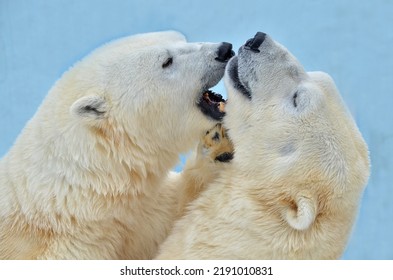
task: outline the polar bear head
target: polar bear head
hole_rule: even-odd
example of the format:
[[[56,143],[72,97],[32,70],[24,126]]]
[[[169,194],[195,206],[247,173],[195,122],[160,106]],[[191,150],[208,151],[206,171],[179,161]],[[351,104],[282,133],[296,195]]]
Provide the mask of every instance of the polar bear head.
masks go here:
[[[224,74],[226,64],[234,54],[231,43],[188,43],[182,34],[172,31],[162,32],[141,34],[123,38],[109,43],[99,48],[76,64],[61,77],[48,94],[37,115],[42,130],[53,133],[52,142],[56,143],[56,149],[66,153],[65,149],[70,149],[69,154],[78,154],[78,158],[87,157],[78,161],[91,161],[90,157],[98,151],[112,155],[119,161],[126,160],[136,163],[136,159],[159,162],[160,157],[169,159],[161,164],[163,168],[175,164],[173,155],[189,150],[197,141],[202,133],[221,120],[224,114],[218,107],[218,102],[223,101],[221,96],[208,89],[217,84]],[[53,140],[61,135],[66,139],[65,147],[59,147],[61,141]]]
[[[328,74],[321,72],[306,72],[301,64],[288,50],[264,33],[258,32],[255,37],[247,41],[239,50],[238,55],[232,58],[228,64],[225,79],[225,84],[228,91],[228,99],[224,123],[235,146],[234,165],[240,174],[244,174],[249,186],[255,186],[256,194],[268,204],[273,203],[289,226],[296,230],[305,230],[325,218],[331,219],[338,218],[344,226],[338,229],[347,232],[354,219],[359,198],[369,175],[369,163],[367,147],[354,121],[346,108],[332,79]]]
[[[153,149],[153,145],[172,148],[177,151],[184,151],[190,148],[190,142],[194,142],[202,132],[221,119],[224,113],[219,111],[215,101],[222,101],[222,97],[207,90],[216,85],[223,75],[226,63],[233,54],[231,43],[187,43],[183,35],[176,32],[157,32],[138,35],[125,38],[108,44],[94,52],[74,68],[73,84],[79,87],[70,109],[75,119],[93,127],[121,129],[132,137],[138,138]],[[210,99],[203,98],[203,93],[209,91]],[[70,86],[68,81],[65,86]]]
[[[28,153],[39,162],[51,162],[50,168],[64,175],[71,184],[79,184],[82,179],[99,190],[106,188],[108,192],[113,188],[126,191],[130,188],[123,182],[131,179],[142,191],[144,179],[148,178],[152,181],[161,177],[177,163],[179,154],[192,148],[197,142],[201,134],[218,122],[224,115],[218,105],[223,101],[221,96],[208,89],[217,84],[224,74],[226,64],[233,55],[232,45],[228,43],[188,43],[182,34],[172,31],[141,34],[123,38],[109,43],[97,49],[70,68],[56,83],[49,92],[46,98],[19,138],[17,146],[29,147]]]

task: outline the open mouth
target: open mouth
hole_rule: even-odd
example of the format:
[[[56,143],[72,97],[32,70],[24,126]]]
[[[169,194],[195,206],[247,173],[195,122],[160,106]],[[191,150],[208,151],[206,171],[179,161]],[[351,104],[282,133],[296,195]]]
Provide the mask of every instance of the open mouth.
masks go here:
[[[225,99],[223,99],[222,95],[221,95],[210,90],[208,90],[203,93],[198,102],[198,106],[202,112],[203,113],[207,116],[217,121],[221,121],[225,114],[224,108],[225,106]]]
[[[238,67],[238,57],[236,56],[231,59],[228,71],[229,76],[231,79],[235,88],[236,89],[242,93],[249,99],[251,99],[251,94],[250,92],[241,81],[239,78]]]

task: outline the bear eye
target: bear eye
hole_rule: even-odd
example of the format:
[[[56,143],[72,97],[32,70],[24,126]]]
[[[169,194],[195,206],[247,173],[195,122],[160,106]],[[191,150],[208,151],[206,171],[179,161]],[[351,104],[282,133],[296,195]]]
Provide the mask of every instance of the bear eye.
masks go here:
[[[171,57],[170,57],[162,64],[162,68],[166,68],[170,66],[170,64],[171,66],[173,62],[173,58]]]
[[[292,99],[293,101],[294,108],[295,107],[297,107],[297,102],[298,92],[295,92]]]

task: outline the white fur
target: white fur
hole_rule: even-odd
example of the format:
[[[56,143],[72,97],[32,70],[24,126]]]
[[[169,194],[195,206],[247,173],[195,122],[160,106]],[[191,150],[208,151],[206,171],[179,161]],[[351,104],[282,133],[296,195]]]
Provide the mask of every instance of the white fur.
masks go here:
[[[162,184],[169,171],[177,161],[179,153],[187,151],[196,143],[202,133],[216,123],[202,114],[195,104],[204,90],[216,84],[223,76],[225,64],[215,60],[219,44],[207,43],[187,43],[182,34],[170,31],[136,35],[117,40],[98,49],[67,71],[53,87],[37,112],[28,123],[8,153],[0,162],[0,259],[144,259],[153,257],[158,245],[166,236],[177,212],[176,186]],[[168,68],[161,67],[171,56],[174,62]]]
[[[347,243],[358,209],[361,196],[369,176],[369,161],[367,147],[357,127],[342,101],[333,81],[327,74],[320,72],[306,72],[298,61],[282,46],[267,36],[257,53],[241,47],[237,58],[232,58],[227,67],[225,79],[229,97],[224,122],[235,148],[234,159],[228,168],[222,171],[221,176],[213,183],[190,205],[188,214],[176,223],[172,233],[161,247],[158,259],[335,259],[340,257]],[[231,73],[237,73],[241,84],[251,94],[251,98],[246,97]]]

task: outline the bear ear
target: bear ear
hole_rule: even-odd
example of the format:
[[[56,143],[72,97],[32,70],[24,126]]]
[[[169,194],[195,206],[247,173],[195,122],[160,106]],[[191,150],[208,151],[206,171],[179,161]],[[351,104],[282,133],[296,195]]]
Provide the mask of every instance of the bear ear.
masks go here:
[[[311,196],[300,194],[294,200],[295,207],[292,206],[288,208],[284,214],[284,218],[288,223],[292,227],[297,230],[306,230],[312,225],[315,220],[317,213],[317,209],[316,200]]]
[[[75,117],[82,119],[86,121],[96,121],[101,120],[106,117],[108,109],[108,105],[106,100],[103,97],[95,95],[91,95],[80,98],[74,102],[70,108],[70,113]]]

